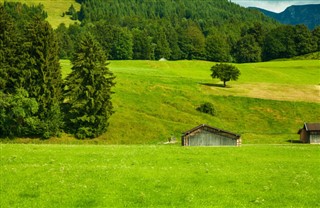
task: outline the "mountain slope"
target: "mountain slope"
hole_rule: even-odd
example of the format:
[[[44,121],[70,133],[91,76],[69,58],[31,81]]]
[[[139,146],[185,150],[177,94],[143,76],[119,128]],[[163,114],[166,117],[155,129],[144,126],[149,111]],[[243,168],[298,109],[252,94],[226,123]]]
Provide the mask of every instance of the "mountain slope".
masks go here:
[[[71,20],[69,15],[63,15],[63,13],[67,12],[69,7],[73,4],[76,9],[76,10],[80,10],[80,4],[79,4],[74,0],[49,0],[51,1],[45,0],[1,0],[0,3],[9,2],[19,2],[24,3],[30,6],[31,5],[37,5],[41,4],[44,6],[44,10],[47,12],[48,16],[47,20],[51,25],[54,29],[58,27],[60,23],[64,23],[67,25],[74,23],[75,21]]]
[[[284,24],[292,24],[290,25],[305,24],[309,29],[314,29],[315,27],[320,25],[320,4],[312,4],[308,5],[296,5],[288,7],[286,10],[280,13],[276,13],[259,8],[254,8],[259,10],[267,16],[271,17]]]

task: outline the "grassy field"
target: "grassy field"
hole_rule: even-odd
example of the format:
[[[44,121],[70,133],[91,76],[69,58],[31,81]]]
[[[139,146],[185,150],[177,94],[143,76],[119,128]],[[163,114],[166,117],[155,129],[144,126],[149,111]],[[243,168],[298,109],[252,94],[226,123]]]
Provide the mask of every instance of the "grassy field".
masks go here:
[[[113,144],[132,144],[141,143],[146,144],[163,142],[172,135],[180,139],[181,133],[203,123],[241,134],[244,143],[286,143],[290,141],[299,139],[297,132],[304,122],[315,122],[320,120],[320,72],[318,60],[305,60],[303,61],[281,61],[247,64],[236,64],[242,74],[237,82],[229,82],[227,88],[223,88],[221,81],[210,78],[210,67],[215,63],[202,61],[169,61],[165,62],[151,61],[110,61],[109,68],[115,73],[117,85],[114,90],[113,102],[115,107],[115,112],[110,121],[109,131],[94,142],[103,141]],[[214,117],[196,111],[197,106],[204,102],[212,102],[218,114]],[[64,76],[70,72],[70,61],[61,60]]]
[[[320,154],[320,145],[252,145],[239,148],[234,147],[214,148],[210,147],[194,148],[159,145],[138,146],[70,145],[46,145],[0,144],[1,156],[0,167],[0,207],[100,207],[270,207],[320,207],[320,201]]]
[[[165,62],[153,61],[111,61],[108,67],[116,74],[116,86],[114,90],[113,101],[115,113],[111,117],[108,132],[93,140],[76,140],[68,135],[43,141],[35,139],[17,139],[12,142],[25,143],[106,144],[160,144],[165,142],[172,136],[176,137],[179,143],[182,133],[200,124],[206,124],[242,135],[243,144],[285,144],[299,140],[298,130],[302,127],[304,122],[320,122],[320,77],[319,60],[278,61],[246,64],[236,64],[242,73],[238,81],[228,82],[228,88],[223,88],[219,80],[210,78],[210,69],[215,63],[203,61],[169,61]],[[216,110],[216,116],[212,116],[198,112],[196,108],[204,102],[212,102]],[[64,77],[70,72],[71,64],[69,60],[61,60],[62,71]]]
[[[74,0],[19,0],[18,2],[25,3],[28,5],[37,5],[41,4],[44,5],[44,10],[48,13],[48,17],[47,19],[50,23],[53,28],[57,28],[58,27],[60,23],[64,23],[67,25],[76,22],[72,20],[71,21],[70,16],[63,16],[62,14],[68,10],[72,3],[78,12],[80,9],[80,4],[79,4]],[[16,2],[18,1],[16,0],[1,0],[1,2],[7,1],[8,2]]]

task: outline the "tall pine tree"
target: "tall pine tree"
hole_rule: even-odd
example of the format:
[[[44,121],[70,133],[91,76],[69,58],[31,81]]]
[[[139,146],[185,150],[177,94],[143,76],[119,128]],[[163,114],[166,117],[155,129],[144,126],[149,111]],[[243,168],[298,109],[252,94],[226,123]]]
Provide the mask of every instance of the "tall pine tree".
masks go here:
[[[48,22],[42,20],[38,17],[35,17],[32,22],[28,24],[25,30],[26,43],[25,44],[25,50],[29,55],[28,60],[22,74],[24,75],[25,82],[23,87],[26,89],[30,96],[36,99],[39,105],[39,119],[43,122],[41,135],[46,138],[58,135],[63,124],[62,119],[62,115],[60,111],[60,105],[62,101],[62,78],[59,60],[59,51],[57,42],[53,30]]]
[[[24,61],[23,57],[21,56],[22,52],[21,45],[21,35],[20,35],[13,18],[7,12],[2,4],[0,4],[0,89],[5,93],[14,93],[15,88],[20,84],[18,79],[19,75],[19,69]]]
[[[106,58],[101,47],[91,34],[85,34],[80,41],[78,48],[77,48],[72,61],[73,66],[72,71],[65,80],[64,95],[65,101],[64,101],[66,121],[66,127],[69,132],[74,134],[78,139],[87,138],[94,138],[107,131],[108,124],[108,120],[113,113],[113,108],[111,98],[112,93],[111,88],[115,85],[113,73],[107,68]]]

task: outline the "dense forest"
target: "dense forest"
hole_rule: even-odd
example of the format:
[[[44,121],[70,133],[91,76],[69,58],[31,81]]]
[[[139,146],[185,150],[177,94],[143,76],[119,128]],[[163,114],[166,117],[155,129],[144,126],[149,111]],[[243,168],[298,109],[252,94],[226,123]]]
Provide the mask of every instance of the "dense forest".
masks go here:
[[[59,136],[62,131],[74,134],[78,138],[94,138],[105,132],[108,125],[108,119],[112,113],[111,92],[114,76],[106,66],[106,58],[99,43],[88,33],[78,36],[77,43],[74,48],[71,61],[73,65],[71,74],[63,81],[59,61],[59,48],[57,39],[54,31],[45,19],[48,16],[41,5],[29,7],[20,3],[6,3],[0,5],[0,137],[4,138],[17,137],[36,137],[49,138],[53,136]]]
[[[132,0],[114,0],[110,1],[100,0],[78,0],[81,5],[80,11],[75,11],[74,7],[70,6],[68,13],[72,19],[79,19],[81,24],[72,25],[68,28],[62,24],[57,28],[56,33],[59,38],[60,52],[60,58],[70,58],[73,43],[77,40],[77,35],[84,31],[91,31],[102,46],[108,59],[140,59],[157,60],[163,57],[170,60],[189,59],[197,59],[222,62],[256,62],[269,60],[277,58],[287,58],[316,51],[320,49],[319,36],[320,31],[319,26],[312,31],[303,25],[291,26],[283,25],[253,9],[247,9],[226,0],[216,1],[203,1],[175,0],[171,1],[161,0],[148,1]]]

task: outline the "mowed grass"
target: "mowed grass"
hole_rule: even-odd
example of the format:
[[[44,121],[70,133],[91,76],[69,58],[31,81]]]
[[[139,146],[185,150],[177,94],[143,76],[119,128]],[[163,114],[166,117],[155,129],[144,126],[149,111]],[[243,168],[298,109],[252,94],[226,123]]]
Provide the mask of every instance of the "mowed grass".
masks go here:
[[[1,151],[0,186],[0,207],[130,207],[320,207],[320,154],[320,145],[254,145],[238,147],[211,148],[207,147],[186,147],[159,145],[136,146],[72,145],[46,145],[0,144]]]
[[[236,65],[242,73],[238,81],[227,82],[228,88],[223,88],[220,80],[210,78],[210,69],[215,63],[203,61],[169,61],[165,62],[153,61],[111,61],[108,67],[115,73],[117,85],[114,89],[113,101],[115,113],[111,118],[108,132],[92,142],[96,143],[121,144],[156,144],[164,142],[173,135],[179,140],[182,133],[200,124],[204,123],[242,135],[243,143],[247,144],[266,143],[284,143],[293,142],[299,139],[297,132],[304,122],[320,122],[320,112],[319,91],[320,76],[319,61],[315,60],[303,61],[279,61]],[[214,104],[217,114],[213,117],[199,112],[195,109],[204,102],[210,102]],[[70,72],[70,62],[62,59],[63,77]],[[67,142],[72,143],[69,137]]]
[[[63,17],[63,13],[67,12],[72,3],[78,12],[80,9],[80,4],[79,4],[74,0],[18,0],[1,0],[2,3],[6,1],[9,2],[19,2],[24,3],[28,5],[36,5],[36,6],[40,4],[44,5],[44,10],[47,12],[48,16],[47,20],[51,25],[53,28],[57,28],[61,23],[63,23],[67,25],[74,23],[76,21],[71,20],[69,16],[65,15]]]

